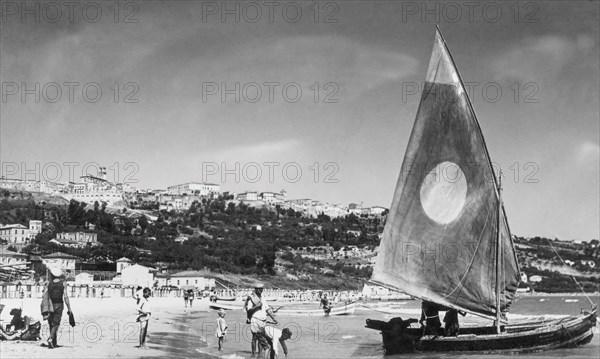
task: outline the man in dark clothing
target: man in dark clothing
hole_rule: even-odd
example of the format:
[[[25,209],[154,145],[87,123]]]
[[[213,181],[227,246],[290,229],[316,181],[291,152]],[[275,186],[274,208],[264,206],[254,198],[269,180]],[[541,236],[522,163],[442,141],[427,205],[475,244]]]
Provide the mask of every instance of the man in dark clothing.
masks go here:
[[[329,315],[331,311],[331,306],[330,302],[327,297],[327,294],[324,294],[321,300],[320,308],[322,305],[324,312],[325,316],[329,316]]]
[[[419,323],[425,326],[425,334],[435,335],[439,335],[441,331],[441,323],[439,318],[439,314],[440,306],[432,302],[426,301],[422,301],[422,310],[421,317]]]
[[[50,331],[50,337],[47,342],[50,349],[57,347],[57,335],[61,320],[64,304],[67,305],[68,312],[71,312],[70,302],[62,279],[62,270],[58,268],[50,268],[51,279],[52,278],[48,285],[47,289],[49,298],[52,302],[53,310],[48,316],[48,320]]]
[[[444,318],[445,326],[445,336],[458,336],[459,330],[459,323],[458,316],[459,312],[463,317],[467,314],[465,312],[454,309],[449,309],[446,314]]]

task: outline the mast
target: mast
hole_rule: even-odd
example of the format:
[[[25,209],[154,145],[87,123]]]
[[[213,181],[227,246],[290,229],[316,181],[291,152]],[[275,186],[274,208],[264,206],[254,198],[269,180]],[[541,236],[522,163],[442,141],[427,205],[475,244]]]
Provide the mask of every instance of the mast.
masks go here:
[[[469,108],[475,120],[476,125],[477,125],[483,146],[487,154],[488,162],[492,173],[498,199],[498,211],[496,221],[497,238],[496,239],[496,286],[495,290],[496,298],[496,321],[495,319],[496,328],[498,335],[501,331],[500,324],[501,317],[500,304],[501,280],[500,282],[501,270],[501,231],[500,227],[502,222],[503,208],[501,193],[501,177],[502,173],[500,169],[497,181],[493,174],[494,172],[493,167],[487,146],[483,137],[481,129],[467,91],[465,94]],[[437,30],[442,40],[458,76],[460,82],[463,88],[465,88],[464,83],[457,68],[451,53],[447,46],[438,24],[436,26]]]
[[[498,178],[498,200],[497,225],[496,227],[497,231],[496,254],[496,322],[495,320],[497,334],[501,334],[500,319],[500,291],[501,283],[500,279],[501,273],[501,235],[500,226],[501,222],[502,200],[501,194],[502,188],[501,180],[502,172],[500,168]]]

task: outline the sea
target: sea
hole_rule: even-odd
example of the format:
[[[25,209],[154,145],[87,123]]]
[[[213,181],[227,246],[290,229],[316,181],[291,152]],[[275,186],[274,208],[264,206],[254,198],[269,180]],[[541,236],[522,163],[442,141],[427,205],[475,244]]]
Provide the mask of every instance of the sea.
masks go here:
[[[279,323],[276,327],[280,329],[287,327],[294,333],[287,345],[289,350],[288,358],[377,358],[396,359],[401,357],[422,358],[511,358],[515,355],[504,354],[460,353],[420,353],[397,355],[384,355],[380,332],[365,328],[366,319],[388,320],[400,316],[404,319],[419,317],[421,302],[416,300],[405,301],[362,301],[353,315],[328,317],[288,317],[278,316]],[[227,311],[228,334],[221,351],[217,351],[217,339],[214,334],[217,316],[216,312],[199,312],[190,311],[178,317],[175,331],[159,333],[149,330],[148,346],[167,351],[172,358],[247,358],[251,357],[249,326],[245,324],[245,315],[243,311]],[[599,296],[592,297],[563,295],[559,296],[520,296],[515,299],[508,319],[521,319],[527,316],[542,316],[549,318],[579,314],[582,309],[590,309],[593,302],[597,307],[600,302]],[[591,342],[578,348],[560,349],[536,353],[518,355],[527,358],[600,358],[600,322],[594,329],[595,336]],[[481,318],[468,315],[460,318],[462,324],[481,323]]]

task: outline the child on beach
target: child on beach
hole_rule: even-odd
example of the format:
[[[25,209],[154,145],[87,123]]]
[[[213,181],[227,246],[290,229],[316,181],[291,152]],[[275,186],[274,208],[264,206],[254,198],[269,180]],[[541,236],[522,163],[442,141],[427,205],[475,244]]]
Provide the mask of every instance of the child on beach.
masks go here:
[[[143,289],[143,295],[139,302],[137,307],[139,315],[136,321],[140,323],[140,327],[139,346],[140,349],[147,349],[145,343],[147,332],[149,320],[151,316],[151,310],[150,306],[148,302],[148,298],[151,294],[151,290],[147,287]]]
[[[216,333],[215,333],[218,339],[218,350],[221,351],[222,349],[222,345],[224,337],[227,333],[227,324],[224,318],[226,313],[224,309],[219,309],[218,314],[219,318],[217,320],[217,324]]]

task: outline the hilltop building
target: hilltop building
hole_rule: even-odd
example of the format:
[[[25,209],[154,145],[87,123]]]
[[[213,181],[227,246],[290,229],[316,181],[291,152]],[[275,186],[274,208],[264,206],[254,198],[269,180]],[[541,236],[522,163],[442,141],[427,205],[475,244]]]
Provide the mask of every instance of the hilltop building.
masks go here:
[[[61,232],[63,233],[58,233],[56,238],[51,240],[50,242],[67,247],[71,247],[82,248],[89,245],[91,246],[95,246],[99,244],[97,240],[97,233],[87,232]]]
[[[97,201],[98,203],[106,202],[108,206],[112,206],[124,200],[123,194],[124,192],[124,188],[129,186],[118,183],[113,183],[107,180],[106,167],[100,167],[98,176],[86,175],[81,177],[81,182],[77,183],[69,182],[66,193],[61,193],[61,196],[68,200],[74,199],[79,202],[83,202],[92,204]]]
[[[236,195],[236,199],[242,201],[256,201],[260,198],[258,198],[258,193],[255,191],[252,191],[248,192],[240,193]]]
[[[208,183],[192,182],[188,182],[183,184],[175,185],[167,187],[166,193],[172,195],[182,195],[186,194],[191,195],[207,196],[218,195],[220,192],[220,185],[216,184]]]

